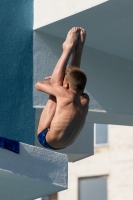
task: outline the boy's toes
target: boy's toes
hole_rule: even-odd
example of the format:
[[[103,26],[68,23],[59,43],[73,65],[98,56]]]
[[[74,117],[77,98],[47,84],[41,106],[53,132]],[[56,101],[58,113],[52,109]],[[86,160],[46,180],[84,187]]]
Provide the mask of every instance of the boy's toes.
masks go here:
[[[72,30],[72,32],[79,33],[80,29],[79,27],[74,27],[70,30]]]
[[[85,35],[86,35],[86,30],[81,27],[80,28],[80,33],[81,33]]]
[[[80,38],[81,42],[84,42],[86,37],[86,30],[81,27],[80,28]]]
[[[78,27],[74,27],[71,29],[70,30],[67,35],[66,39],[62,46],[63,46],[64,51],[65,49],[69,49],[70,51],[74,51],[73,50],[75,46],[78,41],[80,32],[80,28]]]

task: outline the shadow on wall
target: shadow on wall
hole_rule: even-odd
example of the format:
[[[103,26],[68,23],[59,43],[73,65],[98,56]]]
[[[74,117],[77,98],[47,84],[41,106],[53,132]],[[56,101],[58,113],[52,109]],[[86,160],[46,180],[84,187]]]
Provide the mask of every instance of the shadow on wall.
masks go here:
[[[96,6],[94,4],[97,2],[93,3],[93,7],[88,9],[72,15],[70,16],[54,22],[45,26],[40,27],[39,30],[44,32],[58,37],[64,38],[66,37],[66,33],[73,27],[78,26],[76,27],[81,26],[86,29],[87,33],[86,44],[86,46],[92,47],[108,53],[111,54],[118,55],[121,57],[126,58],[130,60],[133,60],[132,52],[133,42],[133,26],[131,26],[133,17],[132,14],[133,1],[131,0],[124,1],[120,0],[117,0],[117,4],[116,5],[116,1],[108,0],[110,1],[105,1],[105,2]],[[101,2],[98,0],[99,4]]]
[[[109,54],[106,53],[92,48],[86,47],[84,51],[82,62],[83,69],[84,69],[87,74],[88,78],[88,80],[87,89],[92,96],[105,111],[109,113],[128,114],[133,114],[133,108],[132,104],[133,100],[133,95],[132,91],[133,83],[133,62],[123,58]],[[91,109],[97,109],[95,107]]]
[[[34,95],[33,98],[34,106],[44,106],[47,100],[48,96],[48,95],[45,94],[38,91],[34,88],[35,83],[40,80],[44,80],[45,77],[51,75],[54,68],[61,54],[62,50],[62,44],[64,40],[61,38],[55,37],[51,35],[43,33],[39,31],[34,31],[34,51],[33,49],[34,55],[34,72],[33,91]]]

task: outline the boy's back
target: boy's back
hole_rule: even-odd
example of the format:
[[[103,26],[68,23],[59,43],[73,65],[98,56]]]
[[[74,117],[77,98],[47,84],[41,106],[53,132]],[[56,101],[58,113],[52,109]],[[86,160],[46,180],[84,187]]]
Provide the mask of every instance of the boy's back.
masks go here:
[[[57,148],[63,148],[72,144],[75,140],[79,134],[83,127],[85,122],[86,116],[88,112],[88,107],[89,99],[88,95],[84,93],[82,94],[76,93],[72,91],[66,89],[62,87],[62,91],[61,95],[57,97],[57,104],[55,114],[51,123],[49,132],[48,133],[46,137],[47,141],[52,147]]]

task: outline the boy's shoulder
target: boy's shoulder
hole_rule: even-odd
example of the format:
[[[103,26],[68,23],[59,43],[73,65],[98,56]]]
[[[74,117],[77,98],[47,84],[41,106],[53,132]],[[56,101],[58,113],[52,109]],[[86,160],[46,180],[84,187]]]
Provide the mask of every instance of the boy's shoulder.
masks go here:
[[[59,93],[59,96],[61,96],[65,97],[70,95],[69,90],[67,89],[63,86],[55,86],[57,89]]]

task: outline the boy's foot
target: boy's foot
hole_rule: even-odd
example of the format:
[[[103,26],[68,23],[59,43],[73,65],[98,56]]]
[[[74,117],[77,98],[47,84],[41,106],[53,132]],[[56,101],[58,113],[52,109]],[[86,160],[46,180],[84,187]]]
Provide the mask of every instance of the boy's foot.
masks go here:
[[[79,67],[80,65],[82,53],[86,37],[86,33],[85,29],[84,29],[80,27],[79,29],[80,29],[78,42],[77,43],[75,46],[72,57],[71,65],[73,65]]]
[[[80,28],[76,27],[72,28],[68,33],[65,41],[63,44],[63,50],[66,50],[72,52],[75,47],[76,43],[77,44],[79,37]]]
[[[84,29],[80,27],[80,33],[78,42],[75,47],[74,52],[74,54],[78,55],[77,56],[82,54],[83,48],[85,41],[86,37],[86,33],[85,29]]]

